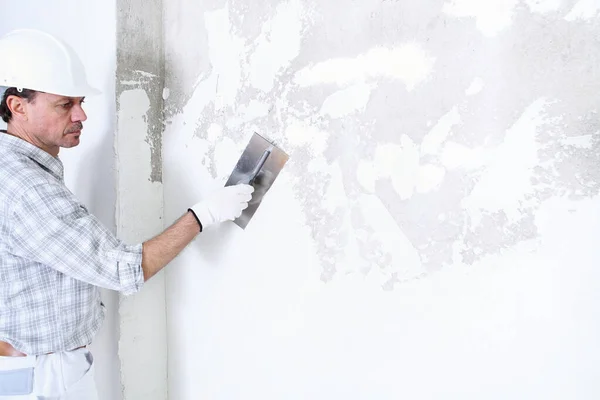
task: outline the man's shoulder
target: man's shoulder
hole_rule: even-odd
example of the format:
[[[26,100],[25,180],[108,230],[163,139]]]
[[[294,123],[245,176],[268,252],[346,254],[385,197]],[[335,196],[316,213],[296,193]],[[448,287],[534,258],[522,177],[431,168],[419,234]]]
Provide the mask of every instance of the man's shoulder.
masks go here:
[[[19,197],[20,195],[36,186],[49,183],[48,173],[37,163],[24,155],[8,152],[4,152],[0,151],[0,196],[11,198]]]

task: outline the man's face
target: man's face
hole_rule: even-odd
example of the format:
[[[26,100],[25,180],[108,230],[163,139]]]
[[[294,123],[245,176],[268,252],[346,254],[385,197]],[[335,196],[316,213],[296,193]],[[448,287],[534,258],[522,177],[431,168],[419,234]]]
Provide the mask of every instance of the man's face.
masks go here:
[[[24,109],[26,117],[22,127],[30,138],[37,143],[34,143],[51,154],[57,155],[60,148],[70,148],[78,145],[80,141],[81,130],[83,129],[83,123],[87,118],[82,106],[84,97],[74,98],[39,92],[32,102],[25,102]]]

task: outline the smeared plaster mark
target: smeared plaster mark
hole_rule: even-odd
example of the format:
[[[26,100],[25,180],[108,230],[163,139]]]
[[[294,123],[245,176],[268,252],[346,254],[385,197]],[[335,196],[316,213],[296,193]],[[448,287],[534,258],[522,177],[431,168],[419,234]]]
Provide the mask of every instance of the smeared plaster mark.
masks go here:
[[[524,206],[527,201],[525,196],[533,190],[531,182],[535,167],[538,163],[538,144],[536,140],[538,126],[544,122],[543,110],[548,103],[545,99],[538,99],[525,110],[519,119],[506,133],[503,143],[491,153],[485,171],[468,197],[463,200],[463,204],[477,224],[481,217],[480,210],[494,212],[501,211],[505,213],[509,222],[517,221],[521,213],[520,208]]]
[[[240,86],[241,88],[242,72],[240,60],[245,59],[245,43],[244,39],[234,35],[229,16],[229,9],[226,7],[214,11],[206,12],[204,17],[206,29],[208,34],[209,48],[208,52],[213,71],[209,79],[215,82],[214,86],[216,89],[215,108],[218,110],[224,107],[234,105]]]
[[[169,98],[170,94],[170,89],[165,87],[164,89],[163,87],[162,96],[163,100],[167,100]]]
[[[437,155],[441,146],[449,135],[453,126],[460,124],[462,120],[457,108],[458,107],[453,107],[451,111],[444,115],[424,138],[421,145],[421,154]]]
[[[212,123],[209,127],[207,131],[207,140],[211,142],[215,142],[219,139],[220,139],[223,134],[223,128],[220,124]]]
[[[565,17],[565,20],[570,21],[574,21],[580,19],[591,19],[597,16],[600,12],[600,2],[597,0],[580,0]]]
[[[369,192],[374,192],[377,180],[384,178],[388,178],[397,170],[403,168],[400,164],[402,155],[402,146],[394,143],[385,143],[377,145],[373,161],[369,162],[365,160],[360,161],[357,168],[357,179],[361,186]]]
[[[344,185],[344,173],[338,161],[328,167],[329,177],[329,183],[326,187],[324,195],[323,204],[326,210],[333,215],[339,215],[337,230],[331,235],[326,238],[324,242],[330,257],[334,258],[335,262],[336,273],[345,274],[368,269],[367,261],[361,256],[359,249],[359,242],[352,221],[352,214],[353,200],[349,200],[348,193]]]
[[[359,162],[356,173],[359,184],[368,192],[374,192],[377,181],[381,179],[391,179],[394,188],[402,200],[410,198],[415,192],[424,193],[429,192],[438,187],[443,180],[446,172],[443,167],[430,164],[421,165],[418,147],[406,134],[401,137],[401,145],[390,143],[379,145],[376,150],[374,160],[370,162],[363,160]]]
[[[524,0],[525,2],[532,12],[543,14],[558,10],[561,6],[562,0]]]
[[[483,90],[484,85],[484,81],[480,77],[476,77],[472,82],[470,86],[466,89],[465,94],[468,96],[473,96],[479,93]]]
[[[183,135],[184,137],[191,138],[195,133],[197,126],[202,119],[202,112],[210,103],[214,99],[213,95],[216,82],[212,77],[198,82],[192,95],[185,105],[180,113],[176,114],[169,120],[169,124],[177,131],[179,135]]]
[[[369,101],[372,89],[372,85],[361,83],[338,91],[326,98],[321,108],[321,114],[328,115],[333,118],[340,118],[346,116],[355,112],[364,110]]]
[[[372,240],[379,242],[385,251],[391,256],[389,265],[380,267],[387,268],[402,277],[412,277],[422,273],[419,253],[395,221],[393,217],[376,195],[360,195],[359,202],[363,217],[367,225],[372,229],[371,236]]]
[[[214,151],[214,160],[216,173],[217,177],[228,176],[235,165],[239,157],[240,151],[239,147],[230,137],[223,137],[221,141],[216,144]]]
[[[145,78],[156,78],[159,76],[156,74],[141,70],[134,70],[133,73],[141,76]]]
[[[318,157],[311,159],[308,163],[307,168],[307,172],[316,174],[318,173],[322,173],[329,170],[330,166],[327,161],[324,157]]]
[[[357,168],[356,177],[359,184],[367,191],[371,193],[375,191],[375,187],[376,181],[380,178],[372,162],[369,162],[364,160],[360,160]]]
[[[163,124],[161,120],[162,99],[158,95],[160,80],[153,77],[153,74],[141,74],[142,71],[132,71],[142,77],[138,80],[124,79],[119,80],[117,86],[117,92],[118,98],[117,111],[132,106],[136,107],[139,104],[130,104],[123,102],[121,94],[128,92],[136,92],[140,91],[144,92],[150,103],[144,117],[147,121],[145,135],[146,133],[146,142],[150,147],[152,154],[150,163],[152,168],[148,179],[153,182],[162,182],[162,134]],[[127,134],[130,132],[124,131],[119,134]]]
[[[333,83],[342,86],[367,81],[371,79],[382,78],[397,79],[403,82],[409,92],[428,77],[433,67],[434,61],[418,44],[410,43],[392,49],[377,47],[355,58],[334,58],[303,69],[296,73],[294,80],[296,84],[302,87]]]
[[[148,120],[147,115],[151,108],[151,103],[148,95],[146,91],[142,89],[124,90],[119,97],[119,104],[127,104],[127,107],[121,107],[118,114],[119,128],[120,133],[117,137],[117,144],[119,151],[119,158],[128,160],[129,163],[136,166],[136,168],[124,168],[119,170],[119,175],[128,174],[141,175],[143,170],[143,175],[150,176],[152,171],[151,158],[151,144],[147,142]],[[129,182],[128,176],[120,176],[124,181]]]
[[[485,1],[475,0],[451,0],[445,3],[442,10],[447,14],[457,17],[471,17],[475,18],[477,27],[485,36],[492,37],[511,25],[513,10],[520,0],[489,0]]]
[[[478,168],[484,164],[486,159],[486,152],[480,148],[472,148],[447,140],[441,153],[440,160],[443,166],[447,169],[451,170],[459,168],[474,169]]]
[[[564,138],[561,142],[565,145],[583,149],[591,149],[593,145],[593,135],[589,134],[585,135]],[[599,132],[595,134],[600,134]]]
[[[396,169],[401,167],[397,164],[402,156],[403,147],[394,143],[384,143],[379,145],[376,150],[374,164],[379,176],[381,177],[386,176],[390,176]]]
[[[138,86],[140,85],[140,81],[138,80],[122,80],[119,82],[121,85],[132,86]]]
[[[401,199],[408,199],[413,195],[414,189],[418,179],[419,161],[420,157],[418,147],[409,136],[403,135],[401,138],[401,143],[402,149],[397,162],[392,172],[391,177],[393,187]]]
[[[444,178],[446,172],[444,168],[434,165],[430,164],[426,164],[419,168],[418,178],[416,188],[417,192],[422,193],[426,193],[432,191],[440,185]]]
[[[329,169],[331,178],[324,197],[324,204],[326,209],[330,212],[334,212],[338,208],[348,206],[348,200],[343,181],[343,171],[337,162]]]
[[[310,148],[313,154],[320,155],[324,152],[327,146],[329,136],[328,132],[319,129],[314,126],[305,123],[301,121],[290,118],[289,124],[285,131],[285,137],[289,145],[296,148],[298,147],[305,146]]]
[[[257,40],[258,44],[250,60],[250,82],[252,86],[265,92],[272,91],[274,81],[278,74],[290,65],[291,61],[297,57],[300,51],[302,32],[303,4],[298,0],[289,0],[278,5],[275,16],[264,25],[261,34]]]
[[[269,105],[254,99],[253,99],[247,104],[243,104],[239,105],[236,109],[236,113],[232,117],[227,119],[226,123],[227,129],[236,129],[242,125],[260,118],[266,117],[269,113]]]

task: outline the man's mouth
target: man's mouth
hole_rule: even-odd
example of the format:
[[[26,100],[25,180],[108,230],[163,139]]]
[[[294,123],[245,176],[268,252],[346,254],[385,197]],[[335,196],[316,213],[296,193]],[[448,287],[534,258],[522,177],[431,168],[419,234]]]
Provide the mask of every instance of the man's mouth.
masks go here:
[[[83,127],[82,123],[79,123],[70,128],[66,131],[66,134],[81,134],[81,129],[82,131]]]

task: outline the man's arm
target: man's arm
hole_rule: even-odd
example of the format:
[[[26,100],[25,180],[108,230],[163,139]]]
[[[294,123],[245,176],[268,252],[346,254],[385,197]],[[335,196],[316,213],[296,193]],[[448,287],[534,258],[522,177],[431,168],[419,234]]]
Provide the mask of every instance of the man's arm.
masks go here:
[[[191,210],[165,231],[145,243],[129,245],[120,240],[95,217],[86,210],[63,184],[45,182],[28,188],[12,202],[10,216],[10,235],[11,251],[13,255],[50,267],[74,279],[129,295],[140,290],[144,282],[159,271],[191,242],[201,228],[237,218],[248,205],[253,189],[250,185],[229,186],[218,190],[209,197],[193,206]]]
[[[192,212],[188,212],[163,232],[154,238],[143,243],[142,258],[142,267],[144,275],[144,281],[148,280],[162,269],[174,259],[196,236],[200,231],[200,227]]]
[[[207,199],[191,207],[188,212],[162,233],[150,240],[143,243],[142,254],[142,268],[144,276],[144,282],[148,280],[173,260],[194,238],[200,232],[202,228],[239,217],[250,201],[254,190],[252,186],[244,184],[222,188]]]

